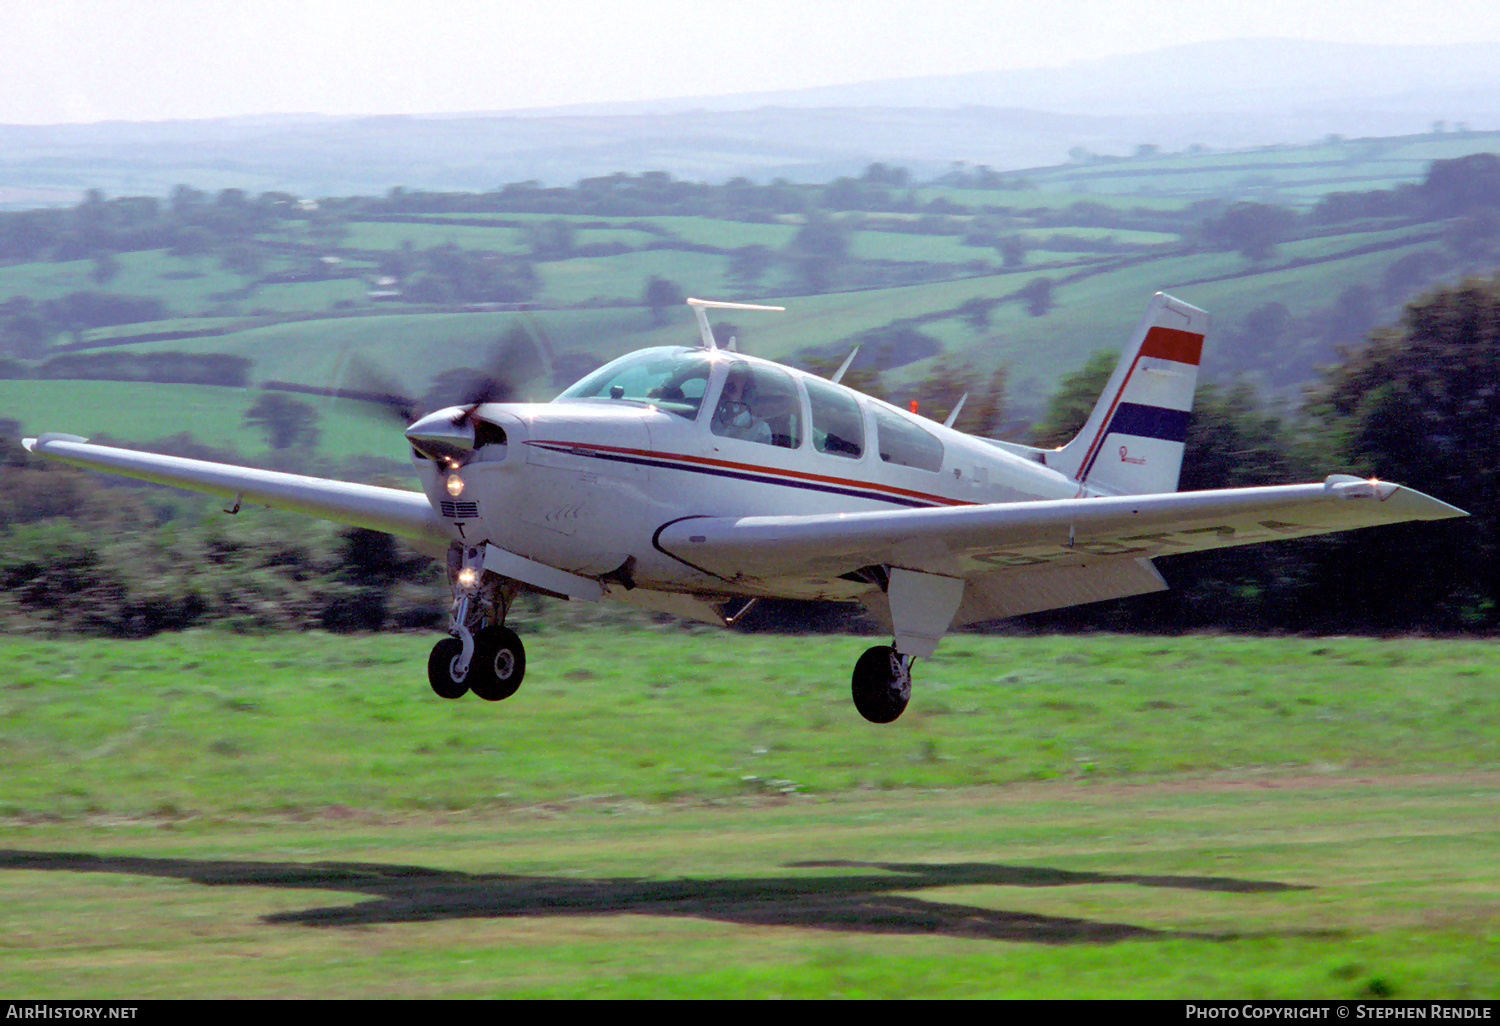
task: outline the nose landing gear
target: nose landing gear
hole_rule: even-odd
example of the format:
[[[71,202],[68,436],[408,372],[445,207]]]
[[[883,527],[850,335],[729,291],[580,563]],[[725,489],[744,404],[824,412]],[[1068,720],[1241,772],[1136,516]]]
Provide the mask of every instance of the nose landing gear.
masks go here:
[[[432,650],[428,662],[428,677],[431,688],[438,696],[448,699],[458,699],[469,691],[468,672],[460,674],[455,671],[462,652],[462,643],[458,638],[450,637],[439,640]]]
[[[517,691],[524,677],[526,661],[524,647],[518,635],[507,627],[496,624],[482,629],[475,637],[476,655],[470,667],[469,689],[482,700],[497,701],[510,697]]]
[[[454,591],[449,630],[452,635],[435,644],[428,661],[428,680],[434,692],[442,698],[456,699],[471,691],[485,701],[499,701],[516,693],[524,677],[526,662],[524,647],[516,633],[503,625],[514,590],[514,584],[484,570],[482,549],[455,550],[450,551],[449,570]]]

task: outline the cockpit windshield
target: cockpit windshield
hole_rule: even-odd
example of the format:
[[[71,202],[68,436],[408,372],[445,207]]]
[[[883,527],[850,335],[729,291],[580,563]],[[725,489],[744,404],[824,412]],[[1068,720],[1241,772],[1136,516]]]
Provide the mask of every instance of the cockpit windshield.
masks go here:
[[[696,418],[703,404],[712,365],[711,359],[703,350],[682,348],[656,348],[626,355],[598,369],[561,393],[557,399],[598,399],[644,403],[691,420]]]

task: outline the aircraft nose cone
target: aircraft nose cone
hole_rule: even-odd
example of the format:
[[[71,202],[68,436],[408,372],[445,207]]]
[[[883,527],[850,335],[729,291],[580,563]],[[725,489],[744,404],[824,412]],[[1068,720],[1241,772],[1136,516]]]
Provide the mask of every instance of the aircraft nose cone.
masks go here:
[[[439,462],[461,463],[473,452],[475,445],[475,432],[474,419],[461,407],[451,407],[425,416],[408,427],[405,434],[414,449],[422,455]]]

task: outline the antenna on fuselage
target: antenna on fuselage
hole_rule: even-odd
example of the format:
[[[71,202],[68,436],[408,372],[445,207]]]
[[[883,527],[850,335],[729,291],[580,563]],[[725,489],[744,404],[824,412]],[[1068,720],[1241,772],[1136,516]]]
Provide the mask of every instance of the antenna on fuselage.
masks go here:
[[[714,338],[707,314],[707,309],[727,309],[773,311],[784,311],[786,307],[741,303],[713,301],[688,297],[685,302],[694,309],[699,325],[702,344],[705,349],[715,350],[719,348]],[[736,346],[736,340],[732,339],[727,347],[733,351]]]
[[[838,383],[850,366],[859,352],[860,346],[856,345],[845,360],[831,378],[831,382]]]
[[[968,397],[968,393],[965,393],[958,401],[944,423],[945,427],[953,427]]]

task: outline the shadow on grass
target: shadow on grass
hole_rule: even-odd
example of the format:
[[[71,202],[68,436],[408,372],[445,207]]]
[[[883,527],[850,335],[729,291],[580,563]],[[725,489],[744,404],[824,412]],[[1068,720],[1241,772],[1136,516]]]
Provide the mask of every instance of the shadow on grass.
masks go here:
[[[185,880],[209,886],[267,887],[361,893],[375,898],[361,903],[264,916],[267,923],[335,927],[468,918],[627,914],[688,917],[742,924],[901,934],[919,934],[1059,944],[1206,935],[1163,932],[1142,927],[930,901],[897,893],[945,887],[984,885],[1032,887],[1120,884],[1238,893],[1270,892],[1307,889],[1296,885],[1226,878],[1094,873],[979,863],[936,864],[829,861],[792,863],[795,869],[873,869],[881,872],[841,875],[652,880],[637,878],[580,878],[466,873],[422,867],[374,863],[222,861],[0,850],[0,869],[115,873]]]

